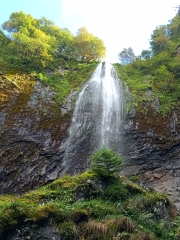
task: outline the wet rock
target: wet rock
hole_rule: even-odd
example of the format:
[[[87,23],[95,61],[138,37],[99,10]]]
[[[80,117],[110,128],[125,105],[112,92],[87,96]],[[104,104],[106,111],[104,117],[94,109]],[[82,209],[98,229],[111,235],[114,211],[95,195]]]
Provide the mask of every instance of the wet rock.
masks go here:
[[[38,224],[25,224],[17,228],[17,229],[6,232],[5,233],[3,237],[3,240],[60,240],[62,239],[58,231],[50,222]]]
[[[162,176],[162,174],[159,174],[155,173],[154,176],[154,178],[156,178],[160,179]]]
[[[63,103],[60,109],[61,109],[62,114],[66,114],[74,109],[75,104],[75,100],[77,97],[77,91],[73,91],[73,89],[68,96],[63,100]]]
[[[56,100],[56,92],[52,91],[50,87],[45,86],[41,83],[29,78],[28,76],[23,75],[22,78],[26,80],[20,82],[21,84],[15,84],[0,77],[0,84],[1,88],[0,97],[0,193],[20,193],[34,188],[47,182],[55,179],[60,175],[62,162],[64,151],[64,142],[68,135],[68,129],[71,119],[72,105],[68,107],[66,113],[62,114],[60,107]],[[72,91],[68,100],[74,101],[75,94]]]
[[[169,194],[170,199],[174,202],[177,208],[180,209],[180,204],[178,199],[180,198],[180,191],[178,190],[180,185],[180,127],[178,123],[180,122],[180,109],[173,110],[167,117],[160,115],[150,108],[147,113],[137,113],[133,119],[127,117],[125,123],[128,127],[125,130],[123,146],[123,149],[120,153],[124,161],[124,169],[122,173],[128,176],[138,174],[140,174],[140,178],[139,183],[147,188],[151,188],[155,190]]]

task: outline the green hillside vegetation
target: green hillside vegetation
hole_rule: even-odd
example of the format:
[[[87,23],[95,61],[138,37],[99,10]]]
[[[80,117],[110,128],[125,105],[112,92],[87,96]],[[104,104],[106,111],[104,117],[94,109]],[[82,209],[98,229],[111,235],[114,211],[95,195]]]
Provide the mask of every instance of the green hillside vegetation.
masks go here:
[[[132,94],[135,100],[136,105],[141,111],[145,111],[146,106],[145,102],[155,100],[157,95],[160,103],[160,109],[156,109],[156,111],[160,111],[161,113],[166,114],[173,108],[180,105],[180,59],[180,11],[178,14],[170,21],[168,25],[163,25],[156,28],[153,32],[151,36],[150,46],[152,50],[143,50],[140,57],[135,56],[131,48],[125,49],[118,55],[122,64],[114,64],[115,68],[119,77],[127,83]]]
[[[174,208],[167,196],[161,193],[147,192],[142,188],[123,177],[119,177],[116,173],[109,171],[97,171],[98,167],[100,168],[99,162],[107,161],[108,156],[112,164],[113,158],[116,164],[120,157],[115,155],[116,154],[111,150],[102,149],[92,155],[93,163],[94,168],[95,160],[99,160],[97,164],[95,173],[92,169],[77,176],[65,176],[45,186],[33,191],[28,192],[19,197],[8,195],[0,197],[0,229],[1,239],[12,229],[18,229],[21,225],[26,224],[39,226],[49,218],[53,224],[58,230],[60,235],[64,240],[79,239],[84,239],[88,240],[93,239],[102,240],[119,239],[128,240],[126,239],[151,240],[160,239],[164,240],[173,239],[179,235],[178,226],[178,219]],[[163,216],[161,206],[165,206],[171,217],[171,220]],[[113,166],[110,164],[108,170]]]
[[[26,14],[21,11],[19,12],[11,13],[10,19],[2,24],[2,30],[0,30],[0,74],[4,75],[8,78],[10,74],[13,81],[23,73],[27,73],[27,79],[30,76],[39,80],[52,87],[56,91],[58,92],[58,99],[61,104],[64,97],[73,89],[78,89],[91,75],[95,69],[99,60],[105,56],[106,49],[102,40],[95,36],[89,33],[85,27],[80,28],[75,36],[67,29],[62,29],[56,26],[55,24],[44,17],[37,19],[33,18],[30,14]]]

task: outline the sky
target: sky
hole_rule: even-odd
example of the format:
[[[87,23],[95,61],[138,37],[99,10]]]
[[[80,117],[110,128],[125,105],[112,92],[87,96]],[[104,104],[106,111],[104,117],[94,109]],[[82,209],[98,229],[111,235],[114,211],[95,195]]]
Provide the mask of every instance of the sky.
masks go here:
[[[1,5],[0,20],[0,25],[4,22],[9,19],[10,14],[20,10],[27,14],[31,14],[35,18],[40,18],[43,16],[52,21],[61,28],[67,28],[75,35],[78,29],[84,26],[89,32],[103,40],[107,49],[107,56],[110,62],[118,62],[118,53],[122,51],[125,48],[132,47],[134,51],[135,55],[140,55],[143,49],[149,49],[149,40],[154,29],[159,25],[168,24],[168,20],[171,20],[175,15],[177,11],[176,7],[180,5],[180,0],[112,0],[0,0]]]

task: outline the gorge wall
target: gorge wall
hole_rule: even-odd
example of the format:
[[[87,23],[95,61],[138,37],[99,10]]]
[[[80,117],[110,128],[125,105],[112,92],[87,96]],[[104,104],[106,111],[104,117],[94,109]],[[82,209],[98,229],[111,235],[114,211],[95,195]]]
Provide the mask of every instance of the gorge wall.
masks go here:
[[[69,96],[65,99],[62,107],[59,106],[55,99],[56,93],[46,86],[41,83],[22,75],[20,80],[20,78],[13,81],[2,76],[0,80],[0,93],[1,97],[0,108],[0,193],[21,193],[53,180],[65,173],[75,174],[84,171],[88,166],[90,154],[96,149],[104,144],[99,145],[100,134],[96,134],[101,124],[100,116],[102,112],[102,105],[95,105],[99,114],[93,115],[94,109],[91,103],[95,96],[100,97],[95,92],[94,87],[89,84],[85,87],[84,92],[87,97],[84,103],[84,116],[86,117],[87,129],[82,131],[80,130],[80,126],[75,131],[78,138],[72,140],[72,147],[66,152],[67,142],[74,104],[74,100],[77,96],[77,92],[71,92]],[[140,174],[139,183],[148,188],[167,193],[171,198],[178,208],[180,208],[179,200],[180,192],[180,109],[174,109],[168,116],[164,117],[151,108],[145,113],[136,112],[135,114],[127,110],[127,106],[123,105],[122,113],[123,117],[122,125],[117,144],[112,143],[111,147],[115,147],[116,151],[123,157],[124,163],[124,168],[122,174],[127,176]]]
[[[75,93],[71,93],[70,96],[65,99],[66,104],[62,106],[62,112],[55,98],[56,92],[52,91],[50,87],[45,86],[41,83],[23,74],[16,79],[9,77],[8,79],[2,76],[0,79],[0,158],[0,193],[21,193],[55,179],[59,176],[61,169],[62,156],[64,151],[63,142],[68,134],[68,129],[71,119],[71,112]]]
[[[124,147],[124,169],[123,173],[128,176],[132,175],[139,174],[139,183],[149,189],[167,193],[179,210],[180,207],[179,199],[180,197],[180,149],[180,109],[175,109],[165,117],[157,113],[152,109],[150,107],[146,114],[140,113],[137,112],[135,117],[131,118],[127,118],[127,127],[125,131],[126,133],[124,139],[125,144]]]

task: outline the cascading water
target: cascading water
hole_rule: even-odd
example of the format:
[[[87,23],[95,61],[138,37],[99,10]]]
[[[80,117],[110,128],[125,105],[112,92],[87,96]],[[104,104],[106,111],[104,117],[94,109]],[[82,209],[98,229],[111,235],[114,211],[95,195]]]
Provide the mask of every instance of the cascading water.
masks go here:
[[[66,144],[66,149],[63,166],[63,173],[71,173],[75,174],[84,171],[87,167],[87,160],[93,151],[102,147],[113,148],[119,153],[121,143],[123,128],[123,123],[124,115],[123,117],[124,101],[123,92],[120,80],[117,78],[113,65],[100,63],[90,80],[84,86],[78,97],[69,132],[69,137]]]

